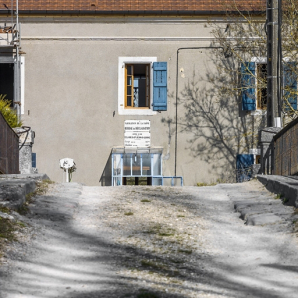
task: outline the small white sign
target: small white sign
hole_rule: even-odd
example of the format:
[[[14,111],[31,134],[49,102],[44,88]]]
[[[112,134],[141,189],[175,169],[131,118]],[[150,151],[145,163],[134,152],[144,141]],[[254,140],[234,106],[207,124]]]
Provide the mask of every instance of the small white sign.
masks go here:
[[[148,120],[126,120],[124,124],[124,146],[127,147],[150,147],[151,142],[150,125],[150,121]]]
[[[256,148],[252,148],[254,149],[249,149],[249,154],[260,155],[261,154],[261,150]]]

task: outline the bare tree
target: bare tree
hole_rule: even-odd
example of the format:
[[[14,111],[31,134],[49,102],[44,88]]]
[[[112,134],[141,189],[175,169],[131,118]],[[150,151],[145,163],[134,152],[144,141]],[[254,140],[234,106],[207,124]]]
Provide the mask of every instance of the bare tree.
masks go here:
[[[215,50],[209,51],[209,63],[213,64],[203,75],[194,70],[192,77],[188,79],[178,97],[178,104],[183,114],[178,120],[180,131],[190,134],[186,148],[191,152],[193,156],[201,159],[212,165],[212,169],[219,178],[227,181],[234,180],[234,171],[236,167],[236,158],[238,154],[249,153],[249,149],[258,148],[258,131],[266,126],[267,89],[267,57],[266,14],[264,6],[258,8],[254,7],[250,12],[244,12],[237,5],[227,8],[226,21],[220,23],[210,21],[208,25],[215,39],[209,46],[220,46],[225,49],[226,57],[222,56],[222,50]],[[282,28],[283,44],[283,79],[282,108],[284,125],[297,116],[297,44],[298,40],[297,25],[297,6],[298,0],[286,0],[283,9],[283,24]],[[201,82],[206,82],[205,86]]]

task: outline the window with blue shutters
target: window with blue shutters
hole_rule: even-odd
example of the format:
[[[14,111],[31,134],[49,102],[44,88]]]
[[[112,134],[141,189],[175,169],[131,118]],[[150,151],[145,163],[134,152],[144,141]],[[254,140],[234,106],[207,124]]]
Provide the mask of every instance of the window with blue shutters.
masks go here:
[[[286,111],[290,111],[290,107],[291,107],[295,110],[297,110],[297,63],[295,62],[285,62],[283,66],[283,70],[284,90],[284,110]]]
[[[256,86],[255,73],[256,75],[255,68],[255,62],[243,62],[245,63],[241,63],[241,86],[242,106],[242,110],[249,111],[257,110],[256,109],[256,95],[255,97],[256,89],[255,91]]]
[[[152,105],[154,111],[166,111],[167,109],[167,62],[154,62],[153,65],[153,101]]]
[[[167,108],[167,62],[157,62],[157,57],[141,57],[118,57],[118,115],[132,115],[151,116],[156,115],[158,111],[165,111]]]
[[[241,88],[242,110],[247,111],[262,110],[266,110],[267,106],[267,63],[265,58],[253,58],[254,62],[247,62],[241,63]],[[283,107],[285,112],[289,112],[291,109],[297,110],[297,62],[283,62]]]

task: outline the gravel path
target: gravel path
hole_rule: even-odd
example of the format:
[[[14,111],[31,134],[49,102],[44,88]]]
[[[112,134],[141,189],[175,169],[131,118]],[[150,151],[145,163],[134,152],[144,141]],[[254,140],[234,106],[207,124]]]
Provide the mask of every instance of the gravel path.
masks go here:
[[[69,184],[57,184],[47,195],[36,197],[27,216],[20,218],[28,224],[26,237],[20,237],[20,242],[11,245],[5,256],[5,261],[0,268],[0,298],[35,297],[63,297],[67,298],[96,297],[135,297],[140,298],[171,297],[278,297],[283,298],[298,297],[298,246],[297,237],[293,230],[293,224],[288,221],[262,226],[247,226],[234,209],[233,201],[245,200],[261,195],[273,198],[257,181],[240,184],[225,184],[209,187],[185,187],[181,188],[157,187],[88,187],[73,183]]]

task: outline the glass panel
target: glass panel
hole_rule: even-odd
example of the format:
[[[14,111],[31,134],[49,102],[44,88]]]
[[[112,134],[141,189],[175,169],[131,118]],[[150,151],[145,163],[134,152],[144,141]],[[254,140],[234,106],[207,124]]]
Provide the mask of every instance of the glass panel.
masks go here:
[[[126,176],[131,176],[131,154],[124,154],[123,159],[123,175]]]
[[[127,96],[127,106],[132,106],[132,100],[131,96]]]
[[[162,175],[161,170],[161,155],[159,154],[153,154],[153,176],[155,176]]]
[[[151,154],[142,154],[143,170],[143,176],[151,176]]]
[[[149,88],[150,84],[149,69],[149,65],[147,65],[146,68],[146,107],[150,107],[149,99],[150,97],[150,90]]]
[[[101,186],[111,186],[113,182],[112,180],[113,168],[113,155],[111,154],[109,158],[103,171],[102,175],[100,179]]]
[[[127,67],[127,75],[132,75],[132,66],[130,65],[125,66]]]
[[[162,185],[162,179],[160,178],[152,178],[152,185],[153,185],[157,186]]]
[[[133,154],[132,167],[133,165],[133,176],[140,176],[141,174],[141,158],[140,154]]]
[[[139,107],[139,77],[134,77],[134,107]]]
[[[113,186],[118,186],[122,185],[121,182],[122,178],[120,177],[115,177],[114,179]]]
[[[128,96],[132,95],[132,87],[129,87],[128,85],[127,90],[127,94]]]
[[[121,154],[114,154],[113,157],[114,158],[113,162],[114,162],[113,166],[114,176],[120,176],[121,174]]]
[[[129,76],[127,78],[127,85],[131,86],[132,84],[132,78],[133,77]]]

